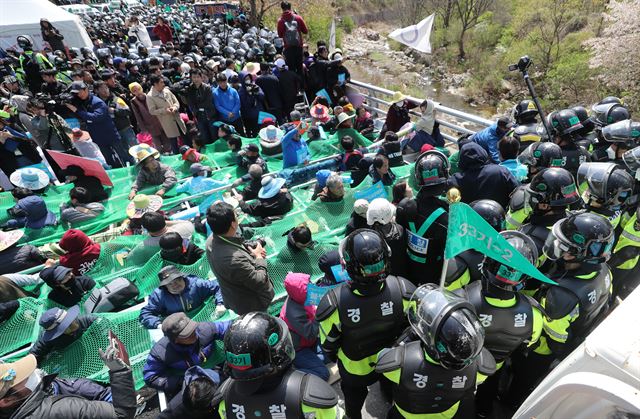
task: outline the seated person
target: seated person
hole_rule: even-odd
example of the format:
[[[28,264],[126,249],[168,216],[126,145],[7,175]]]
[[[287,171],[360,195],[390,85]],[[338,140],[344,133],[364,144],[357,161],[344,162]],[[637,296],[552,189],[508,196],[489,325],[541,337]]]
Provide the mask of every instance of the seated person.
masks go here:
[[[11,301],[0,302],[0,326],[4,322],[10,319],[17,311],[20,307],[20,302],[16,299],[9,300]]]
[[[32,195],[19,200],[15,206],[7,210],[9,214],[12,218],[8,220],[5,224],[0,227],[5,230],[11,230],[23,227],[33,229],[41,229],[48,226],[53,226],[57,225],[57,219],[54,213],[48,210],[46,203],[40,196]]]
[[[404,161],[402,155],[402,147],[400,142],[396,133],[388,130],[384,137],[384,141],[377,151],[378,154],[382,154],[388,158],[390,167],[396,167],[404,165]]]
[[[516,179],[520,182],[524,181],[528,176],[528,167],[518,161],[517,157],[519,153],[520,143],[514,136],[504,136],[498,143],[498,147],[500,155],[501,161],[499,165],[507,168]]]
[[[80,307],[76,305],[66,310],[58,308],[52,308],[44,312],[41,317],[39,322],[40,326],[44,329],[44,333],[39,337],[29,351],[29,353],[35,356],[39,365],[43,362],[48,354],[53,351],[59,351],[65,348],[75,341],[78,340],[97,318],[95,315],[79,315],[80,311]]]
[[[33,274],[29,275],[25,274],[12,274],[10,273],[5,275],[0,276],[0,304],[8,303],[19,299],[29,297],[38,298],[38,295],[32,293],[23,288],[30,285],[36,285],[42,282],[37,274]]]
[[[94,280],[88,276],[80,275],[75,275],[71,269],[63,266],[54,266],[52,261],[45,262],[45,268],[39,274],[40,278],[53,290],[48,293],[47,298],[60,305],[67,307],[71,307],[79,303],[85,294],[91,291],[96,285]]]
[[[181,265],[191,265],[199,261],[204,252],[204,250],[195,245],[193,242],[187,239],[183,239],[178,233],[172,232],[168,232],[162,236],[159,243],[161,248],[160,253],[163,260]]]
[[[179,150],[183,161],[190,163],[188,164],[196,163],[200,163],[204,162],[208,160],[207,156],[203,154],[198,152],[195,148],[190,147],[186,145],[182,145]]]
[[[218,131],[218,138],[224,140],[229,146],[229,142],[237,143],[238,139],[240,141],[240,145],[236,151],[238,151],[241,146],[241,141],[240,137],[236,133],[236,129],[232,126],[224,123],[219,126]]]
[[[241,185],[246,183],[245,187],[240,193],[244,201],[252,200],[258,198],[258,194],[262,186],[262,180],[263,170],[261,166],[255,164],[250,166],[247,174],[234,181],[230,188],[235,188]]]
[[[258,200],[249,204],[245,202],[242,196],[237,193],[234,197],[238,200],[241,210],[247,214],[257,217],[263,217],[281,216],[292,210],[293,198],[287,189],[283,187],[286,181],[285,179],[271,176],[267,176],[262,179],[262,186],[258,194]]]
[[[302,224],[292,229],[285,233],[287,236],[287,247],[295,251],[299,251],[307,249],[313,249],[315,242],[313,240],[311,231],[306,225]]]
[[[155,343],[150,351],[143,369],[144,380],[147,386],[166,392],[169,398],[176,394],[181,388],[184,378],[185,371],[190,367],[203,364],[217,349],[217,343],[223,340],[225,333],[230,325],[230,321],[206,322],[196,322],[190,319],[183,313],[175,313],[168,316],[162,323],[162,331],[165,336]]]
[[[333,266],[336,266],[343,270],[339,253],[336,249],[323,254],[318,261],[318,266],[324,275],[316,281],[316,285],[323,287],[330,286],[334,286],[338,284],[338,281],[335,275]]]
[[[345,237],[355,230],[362,228],[368,228],[366,217],[367,209],[368,211],[369,202],[364,199],[359,199],[354,202],[353,211],[345,229]]]
[[[8,232],[0,231],[0,275],[8,273],[20,272],[24,270],[44,263],[46,259],[44,255],[34,246],[27,244],[20,246],[16,246],[20,240],[24,235],[24,230],[15,230]]]
[[[405,198],[413,199],[413,191],[406,181],[402,181],[395,184],[392,189],[392,204],[396,205]]]
[[[91,202],[91,195],[88,190],[83,187],[74,187],[69,191],[70,203],[63,203],[60,208],[61,212],[60,221],[71,224],[79,223],[93,219],[105,211],[104,205],[98,202]]]
[[[318,198],[323,202],[337,202],[342,201],[345,193],[343,180],[341,176],[337,173],[333,173],[328,177],[326,181],[326,185],[318,194]]]
[[[356,114],[356,118],[354,122],[354,128],[360,133],[370,139],[373,136],[374,124],[373,118],[372,118],[370,113],[362,106],[357,108]]]
[[[46,172],[40,169],[30,167],[26,167],[17,170],[10,174],[10,181],[15,186],[31,190],[35,194],[42,194],[50,183],[50,179]]]
[[[318,355],[318,345],[319,325],[315,320],[316,306],[305,304],[307,297],[307,290],[310,278],[309,274],[289,272],[285,278],[284,285],[288,295],[279,316],[288,326],[296,353],[293,364],[297,370],[315,375],[326,381],[329,377],[329,372],[323,361]]]
[[[429,99],[426,99],[420,104],[421,116],[415,124],[415,133],[405,144],[404,152],[409,154],[419,152],[424,144],[429,144],[435,147],[445,147],[444,138],[439,130],[439,125],[435,117],[436,109],[435,111],[436,103]]]
[[[342,137],[340,141],[341,145],[345,152],[338,157],[339,165],[339,171],[354,171],[359,169],[358,165],[360,161],[364,156],[367,152],[366,148],[355,148],[355,143],[354,139],[350,136],[347,135]]]
[[[303,164],[305,165],[309,163],[310,156],[306,141],[302,138],[298,129],[292,129],[285,134],[282,140],[283,169],[296,166]]]
[[[101,248],[100,244],[93,242],[83,231],[76,229],[70,229],[64,233],[57,246],[65,253],[60,255],[59,262],[60,265],[71,269],[75,275],[83,275],[92,269],[100,256]]]
[[[215,370],[203,368],[199,366],[193,366],[186,371],[181,391],[172,399],[167,403],[167,408],[160,413],[157,419],[220,419],[218,411],[218,404],[212,402],[219,386],[221,379],[219,374]]]
[[[396,176],[391,170],[389,166],[389,161],[387,157],[382,154],[377,154],[373,160],[373,162],[369,168],[369,174],[372,179],[372,183],[377,183],[378,181],[382,181],[383,185],[388,186],[392,185],[394,183]]]
[[[89,202],[97,202],[106,200],[109,197],[101,182],[97,177],[85,175],[84,169],[82,167],[75,165],[69,165],[64,171],[67,183],[73,183],[75,187],[82,187],[86,189],[90,195]]]
[[[248,170],[249,166],[253,164],[257,164],[261,166],[264,172],[268,172],[266,161],[260,156],[259,151],[259,147],[255,144],[249,144],[246,146],[237,153],[237,166],[243,169]]]
[[[148,236],[131,251],[127,257],[128,263],[136,264],[139,263],[145,263],[156,253],[160,250],[159,242],[163,235],[170,231],[177,232],[182,238],[191,239],[195,230],[194,226],[191,222],[182,220],[170,221],[166,221],[163,215],[158,212],[146,212],[141,218],[142,227],[147,230]]]
[[[160,327],[163,319],[172,313],[187,312],[201,307],[210,297],[214,297],[215,302],[218,306],[223,304],[221,292],[217,280],[206,280],[193,275],[188,275],[180,271],[174,266],[170,265],[161,269],[158,274],[160,282],[159,287],[150,295],[146,306],[141,309],[139,319],[143,326],[148,329],[154,329]]]
[[[200,163],[193,163],[189,168],[192,178],[189,179],[178,185],[176,189],[176,193],[187,193],[191,195],[197,194],[205,191],[222,187],[228,184],[227,182],[215,180],[207,177],[211,170],[209,166],[204,166]]]
[[[143,144],[130,148],[130,153],[135,155],[139,169],[136,179],[133,184],[129,195],[129,199],[133,199],[137,193],[137,191],[146,187],[159,185],[160,187],[155,194],[162,197],[166,192],[177,183],[176,175],[173,169],[167,165],[158,161],[159,153],[153,148]]]

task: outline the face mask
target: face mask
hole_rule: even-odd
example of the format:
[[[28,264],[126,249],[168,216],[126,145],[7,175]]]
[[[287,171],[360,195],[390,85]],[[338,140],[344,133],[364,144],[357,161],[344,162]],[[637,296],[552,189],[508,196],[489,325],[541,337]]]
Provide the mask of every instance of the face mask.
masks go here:
[[[607,157],[611,160],[617,159],[616,158],[616,154],[615,150],[614,150],[610,147],[606,149],[607,155]]]

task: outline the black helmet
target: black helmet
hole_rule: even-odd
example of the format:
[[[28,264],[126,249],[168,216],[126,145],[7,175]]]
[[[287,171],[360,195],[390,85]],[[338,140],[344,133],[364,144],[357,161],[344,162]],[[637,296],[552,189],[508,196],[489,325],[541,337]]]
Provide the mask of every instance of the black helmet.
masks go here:
[[[414,168],[414,174],[416,182],[419,186],[430,186],[443,185],[446,183],[449,176],[449,171],[450,165],[448,160],[444,154],[435,150],[430,150],[421,154],[416,160]]]
[[[594,105],[592,109],[594,121],[598,126],[604,127],[617,122],[630,119],[630,113],[625,106],[615,103],[608,103],[604,104],[600,104]]]
[[[578,105],[570,108],[575,112],[584,128],[579,132],[584,135],[590,132],[596,127],[593,121],[589,116],[587,109],[584,106]]]
[[[602,135],[605,140],[611,143],[615,143],[629,149],[631,149],[637,146],[640,139],[640,122],[635,122],[629,119],[626,119],[606,126],[602,128]]]
[[[514,108],[513,116],[517,123],[524,119],[529,119],[538,114],[538,111],[536,107],[534,102],[530,100],[521,100]]]
[[[18,46],[25,51],[34,49],[33,48],[33,42],[30,37],[31,36],[25,35],[21,35],[16,38],[16,39]]]
[[[580,122],[580,120],[576,114],[572,109],[564,109],[564,110],[552,112],[548,117],[549,123],[556,136],[564,137],[583,129],[583,126]]]
[[[417,288],[411,298],[411,303],[408,310],[408,319],[413,332],[424,342],[424,349],[432,359],[438,362],[445,368],[459,370],[471,364],[481,353],[484,342],[484,330],[478,319],[473,306],[466,300],[445,289],[440,289],[436,284],[426,284]]]
[[[531,167],[539,168],[560,167],[562,166],[563,159],[561,147],[556,144],[551,142],[536,142],[527,147],[518,157],[518,159],[521,163]]]
[[[475,211],[497,231],[501,231],[505,229],[505,224],[506,214],[504,208],[496,201],[489,199],[483,199],[474,201],[470,204],[471,208]]]
[[[575,257],[571,261],[597,264],[605,262],[609,259],[614,241],[614,230],[610,222],[603,216],[589,212],[574,214],[555,223],[543,247],[544,254],[551,260],[558,260],[567,254]]]
[[[626,166],[628,170],[632,175],[637,176],[638,171],[640,168],[640,147],[636,147],[623,153],[622,159]]]
[[[596,104],[596,105],[607,104],[615,104],[624,105],[623,101],[619,98],[614,96],[610,96],[606,97]]]
[[[389,270],[390,249],[386,243],[384,238],[379,232],[369,229],[358,229],[347,236],[340,244],[339,251],[347,272],[354,283],[366,285],[375,284],[384,281],[388,274]]]
[[[230,46],[226,46],[223,50],[223,53],[226,58],[232,58],[235,54],[235,50],[234,48]]]
[[[244,381],[255,380],[275,375],[288,369],[295,357],[295,351],[288,328],[284,321],[262,312],[250,312],[234,320],[224,336],[224,350],[226,355],[225,372],[235,380]]]
[[[547,204],[553,207],[559,207],[571,205],[580,199],[577,191],[575,182],[571,173],[565,169],[561,168],[546,168],[536,174],[529,185],[527,185],[526,190],[528,197],[527,201],[531,208],[536,208],[538,204]]]
[[[522,288],[528,276],[520,271],[495,260],[488,256],[485,256],[482,265],[482,276],[488,282],[484,285],[494,286],[504,290],[515,292]],[[517,231],[504,231],[499,234],[508,241],[511,246],[512,246],[533,265],[537,265],[539,256],[535,242],[528,236],[521,232]]]
[[[619,168],[615,163],[609,163],[589,162],[580,165],[577,176],[578,188],[581,194],[587,193],[590,201],[594,201],[601,205],[611,209],[619,209],[632,194],[634,183],[633,177],[626,171]]]

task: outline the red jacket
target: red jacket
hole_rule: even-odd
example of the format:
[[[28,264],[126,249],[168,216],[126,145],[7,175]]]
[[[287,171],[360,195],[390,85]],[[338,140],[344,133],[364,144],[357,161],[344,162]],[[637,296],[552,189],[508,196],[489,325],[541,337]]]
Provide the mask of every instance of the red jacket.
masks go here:
[[[302,38],[302,34],[307,34],[308,30],[306,25],[302,17],[296,14],[289,10],[283,12],[277,23],[277,30],[278,36],[284,40],[284,48],[291,46],[286,43],[285,36],[285,22],[294,19],[298,22],[298,30],[300,34],[300,43],[296,46],[302,47],[303,43]]]
[[[173,41],[172,32],[170,27],[166,24],[158,24],[153,28],[152,32],[161,40],[162,44],[165,44]]]

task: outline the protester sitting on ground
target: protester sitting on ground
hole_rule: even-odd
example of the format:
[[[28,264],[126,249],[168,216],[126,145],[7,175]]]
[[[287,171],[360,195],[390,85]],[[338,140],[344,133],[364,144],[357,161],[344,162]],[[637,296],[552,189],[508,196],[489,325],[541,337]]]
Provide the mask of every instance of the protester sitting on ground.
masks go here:
[[[136,157],[138,167],[139,171],[133,184],[129,195],[129,199],[133,199],[139,190],[146,187],[160,185],[160,189],[155,192],[155,195],[162,196],[172,187],[177,183],[176,175],[173,169],[167,165],[158,161],[159,153],[155,149],[144,144],[130,148],[130,153]]]
[[[159,241],[160,249],[160,254],[163,260],[180,265],[191,265],[199,261],[204,254],[204,250],[197,246],[191,240],[183,239],[177,232],[168,232],[163,235]]]
[[[382,154],[377,154],[373,160],[373,162],[369,168],[369,174],[372,179],[372,183],[375,183],[381,180],[383,185],[388,186],[392,185],[394,183],[396,176],[392,171],[389,166],[389,160],[386,156]]]
[[[330,121],[331,117],[329,110],[327,107],[321,104],[315,104],[310,108],[311,122],[312,126],[323,125]]]
[[[110,347],[104,352],[100,349],[99,355],[109,370],[110,388],[104,388],[100,384],[80,378],[74,381],[56,378],[52,375],[45,376],[43,371],[37,370],[37,362],[32,354],[10,363],[0,364],[0,376],[5,378],[0,389],[0,402],[3,417],[20,418],[39,418],[43,419],[62,418],[87,419],[129,419],[134,417],[136,410],[136,395],[132,372],[129,366],[121,359],[117,348]],[[96,393],[98,387],[104,390],[93,400],[85,396]],[[108,396],[110,402],[104,401],[101,395]]]
[[[498,149],[498,141],[507,134],[512,126],[512,124],[508,117],[500,117],[494,124],[482,130],[477,132],[471,136],[472,141],[480,145],[488,154],[491,161],[496,164],[500,164],[500,157]]]
[[[406,198],[413,199],[413,191],[406,181],[402,181],[397,183],[393,186],[392,193],[392,204],[397,205],[402,199]]]
[[[50,352],[57,351],[61,351],[72,343],[78,340],[97,318],[95,315],[80,315],[80,308],[77,304],[66,310],[59,308],[52,308],[44,312],[39,320],[39,324],[44,330],[29,351],[29,353],[35,356],[40,366]]]
[[[216,350],[218,341],[222,340],[230,324],[230,321],[206,322],[196,322],[190,319],[184,313],[180,312],[170,315],[162,321],[162,327],[163,337],[152,346],[143,369],[144,380],[147,386],[165,392],[169,398],[173,397],[181,388],[186,370],[190,367],[203,364]]]
[[[286,133],[282,139],[283,169],[296,166],[303,164],[306,165],[309,163],[310,157],[306,141],[302,138],[298,129],[292,129]]]
[[[186,145],[182,145],[179,150],[183,161],[187,162],[189,165],[193,163],[202,163],[208,160],[207,156],[198,152],[195,148]]]
[[[400,140],[399,142],[398,136],[395,132],[389,131],[385,134],[384,141],[377,151],[378,154],[382,154],[388,158],[390,167],[395,167],[404,165],[404,161],[402,155],[402,146]]]
[[[235,181],[231,186],[231,188],[236,188],[241,185],[246,184],[240,193],[244,202],[258,198],[259,191],[262,187],[262,179],[263,171],[262,167],[256,164],[254,164],[249,167],[248,173]]]
[[[106,200],[109,197],[100,180],[96,177],[86,175],[82,167],[75,165],[69,165],[64,171],[66,182],[73,183],[75,187],[81,187],[86,189],[90,197],[90,202],[97,202]]]
[[[324,275],[316,281],[316,286],[325,287],[335,286],[344,279],[339,280],[336,276],[336,272],[345,272],[342,267],[339,252],[336,250],[332,250],[323,254],[318,260],[318,266]]]
[[[355,142],[351,136],[345,136],[340,139],[340,143],[344,151],[338,158],[340,171],[351,171],[358,170],[358,164],[363,157],[367,150],[363,148],[355,148]]]
[[[429,144],[435,147],[444,147],[444,139],[439,130],[439,125],[436,120],[436,109],[437,103],[429,99],[425,99],[420,105],[421,116],[415,124],[415,134],[409,139],[405,145],[404,152],[409,154],[419,152],[424,144]]]
[[[186,312],[200,308],[212,297],[215,305],[223,305],[222,295],[217,280],[206,280],[193,275],[187,275],[174,266],[170,265],[161,269],[158,274],[160,282],[159,287],[152,292],[148,299],[147,305],[141,309],[139,319],[143,326],[148,329],[155,329],[160,327],[163,319],[173,313]]]
[[[167,408],[158,415],[157,419],[220,419],[218,411],[218,404],[215,397],[221,380],[220,375],[217,371],[210,369],[203,368],[199,366],[192,366],[185,373],[184,380],[181,391],[167,404]]]
[[[344,185],[342,177],[338,173],[333,173],[326,179],[326,185],[318,194],[318,198],[323,202],[338,202],[343,200],[345,193]]]
[[[127,257],[128,263],[135,264],[145,263],[161,249],[159,243],[162,236],[168,232],[177,232],[183,238],[190,240],[195,230],[194,226],[191,222],[182,220],[170,221],[166,221],[163,215],[157,212],[147,212],[142,215],[141,220],[142,225],[149,235],[131,251]]]
[[[363,228],[367,228],[367,224],[366,215],[368,209],[369,203],[366,199],[359,199],[354,202],[353,211],[345,229],[345,237],[355,230]]]
[[[227,182],[215,180],[207,177],[212,170],[209,166],[204,166],[200,163],[193,163],[189,169],[192,177],[177,186],[176,193],[185,193],[192,195],[219,188],[227,185]]]
[[[383,139],[387,131],[398,132],[404,125],[410,121],[409,111],[418,106],[418,103],[408,100],[406,96],[397,90],[390,100],[391,104],[386,115],[385,122],[379,134],[379,139]]]
[[[407,246],[407,238],[404,228],[399,224],[394,221],[396,207],[387,200],[383,198],[376,198],[369,204],[366,216],[368,227],[382,234],[387,244],[391,250],[390,263],[390,274],[405,277],[408,265]]]
[[[354,128],[361,134],[368,138],[372,137],[374,129],[374,123],[373,119],[369,113],[364,106],[359,106],[356,111],[356,117],[354,121]]]
[[[10,174],[10,181],[14,186],[29,189],[35,194],[42,194],[50,183],[49,177],[44,170],[31,167],[28,167],[19,169]]]
[[[45,227],[57,225],[57,219],[54,213],[48,210],[46,203],[41,197],[33,195],[20,199],[15,206],[7,210],[11,218],[4,224],[0,227],[4,230],[11,230],[23,227],[36,230],[41,229]]]
[[[271,176],[262,177],[262,186],[258,194],[258,200],[251,203],[246,203],[241,195],[237,194],[233,197],[238,200],[241,210],[247,214],[257,217],[266,217],[283,216],[292,209],[293,199],[291,195],[284,186],[286,181],[284,178]]]
[[[60,208],[61,212],[60,221],[64,223],[75,224],[93,219],[102,214],[105,210],[104,205],[98,202],[91,202],[91,195],[88,190],[82,187],[74,187],[69,191],[70,202],[62,204]]]
[[[288,295],[283,305],[279,316],[288,326],[296,353],[294,360],[294,365],[297,370],[315,375],[326,381],[329,377],[329,372],[322,359],[318,354],[322,353],[318,346],[319,324],[315,321],[316,307],[313,303],[307,302],[307,291],[310,281],[310,275],[302,273],[290,273],[284,278],[284,286]]]
[[[85,295],[95,287],[96,283],[92,278],[84,275],[75,275],[72,269],[67,267],[54,265],[53,261],[49,260],[45,262],[45,268],[39,274],[40,278],[52,289],[47,296],[48,299],[64,307],[71,307],[79,303]]]
[[[500,155],[501,161],[499,165],[507,168],[516,179],[520,182],[524,181],[528,176],[528,167],[519,162],[517,158],[519,153],[520,145],[519,140],[512,136],[504,136],[498,143],[498,147]]]
[[[83,231],[76,229],[70,229],[64,233],[57,246],[63,253],[59,259],[59,264],[64,267],[71,268],[74,275],[84,275],[93,268],[99,257],[101,249],[100,244],[93,242]]]
[[[295,252],[302,251],[308,249],[313,249],[315,242],[313,239],[311,231],[306,225],[302,224],[290,230],[283,235],[287,235],[287,247]]]
[[[28,244],[17,246],[18,243],[24,235],[24,230],[14,230],[7,232],[0,231],[0,275],[17,272],[39,265],[45,262],[46,258],[36,247]]]
[[[238,151],[236,159],[238,167],[243,169],[248,170],[249,166],[253,164],[257,164],[261,166],[264,172],[268,172],[267,164],[265,160],[259,155],[260,149],[256,144],[249,144],[239,151]]]
[[[227,203],[218,201],[211,205],[207,211],[207,222],[213,233],[207,240],[206,248],[207,258],[212,271],[219,282],[226,307],[241,315],[253,311],[266,311],[274,296],[274,290],[267,271],[266,253],[261,242],[257,241],[246,243],[242,237],[238,235],[240,227],[233,207]]]

